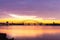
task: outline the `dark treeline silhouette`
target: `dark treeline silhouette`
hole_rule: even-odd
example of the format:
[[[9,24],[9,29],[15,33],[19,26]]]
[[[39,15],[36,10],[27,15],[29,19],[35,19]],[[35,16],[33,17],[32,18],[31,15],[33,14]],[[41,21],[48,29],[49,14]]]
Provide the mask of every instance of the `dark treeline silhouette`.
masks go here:
[[[4,33],[0,33],[0,40],[14,40],[14,38],[10,39],[8,39],[6,34]]]
[[[5,22],[7,23],[0,23],[0,26],[4,25],[2,26],[7,25],[24,25],[24,23],[11,23]]]
[[[2,25],[45,25],[49,26],[47,25],[51,26],[49,25],[54,26],[60,26],[60,23],[54,23],[56,22],[50,23],[45,23],[45,24],[41,22],[39,23],[32,23],[34,24],[29,23],[25,24],[24,22],[20,23],[9,23],[7,20],[6,23],[0,23],[0,27]]]
[[[56,23],[55,22],[48,24],[43,24],[48,26],[50,25],[53,26],[60,26],[60,23]]]

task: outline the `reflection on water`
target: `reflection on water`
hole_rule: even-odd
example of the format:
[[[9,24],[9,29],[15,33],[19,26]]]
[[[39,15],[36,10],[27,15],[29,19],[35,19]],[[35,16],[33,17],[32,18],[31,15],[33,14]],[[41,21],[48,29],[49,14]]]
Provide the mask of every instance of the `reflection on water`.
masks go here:
[[[57,35],[59,40],[60,34],[60,26],[0,26],[0,33],[5,33],[9,35],[11,37],[17,38],[20,37],[34,37],[32,38],[37,37],[41,37],[46,36],[43,38],[47,38],[49,35],[49,39],[51,36],[55,38],[55,35],[57,39]]]

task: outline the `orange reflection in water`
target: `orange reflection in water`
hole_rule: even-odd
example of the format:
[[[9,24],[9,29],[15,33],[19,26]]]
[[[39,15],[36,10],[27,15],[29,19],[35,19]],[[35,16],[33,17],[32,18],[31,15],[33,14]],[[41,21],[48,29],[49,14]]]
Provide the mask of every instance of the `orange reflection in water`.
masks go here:
[[[0,29],[0,33],[6,33],[12,37],[35,37],[40,35],[40,36],[44,34],[53,34],[60,33],[60,27],[56,26],[55,27],[53,26],[1,26]]]

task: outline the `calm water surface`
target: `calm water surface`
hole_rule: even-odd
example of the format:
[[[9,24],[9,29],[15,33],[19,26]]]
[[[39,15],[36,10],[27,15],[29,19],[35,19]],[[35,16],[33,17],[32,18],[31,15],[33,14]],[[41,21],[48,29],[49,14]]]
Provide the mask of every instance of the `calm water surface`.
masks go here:
[[[13,38],[24,37],[43,37],[43,36],[51,38],[49,37],[51,36],[58,38],[56,39],[58,40],[59,39],[60,40],[59,37],[60,39],[60,26],[0,26],[0,33],[6,33],[6,34],[10,36],[8,37],[15,37]]]

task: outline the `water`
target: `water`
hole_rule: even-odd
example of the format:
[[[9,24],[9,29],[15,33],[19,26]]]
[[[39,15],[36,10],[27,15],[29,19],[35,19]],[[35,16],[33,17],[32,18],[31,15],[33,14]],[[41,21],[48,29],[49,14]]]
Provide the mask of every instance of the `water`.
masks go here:
[[[60,40],[60,26],[18,26],[14,25],[16,26],[0,26],[0,33],[5,33],[9,36],[7,37],[14,37],[15,39],[16,40],[21,40],[19,39],[23,40],[26,39],[35,40],[35,39],[38,40]],[[23,38],[24,38],[25,39],[23,39]]]

